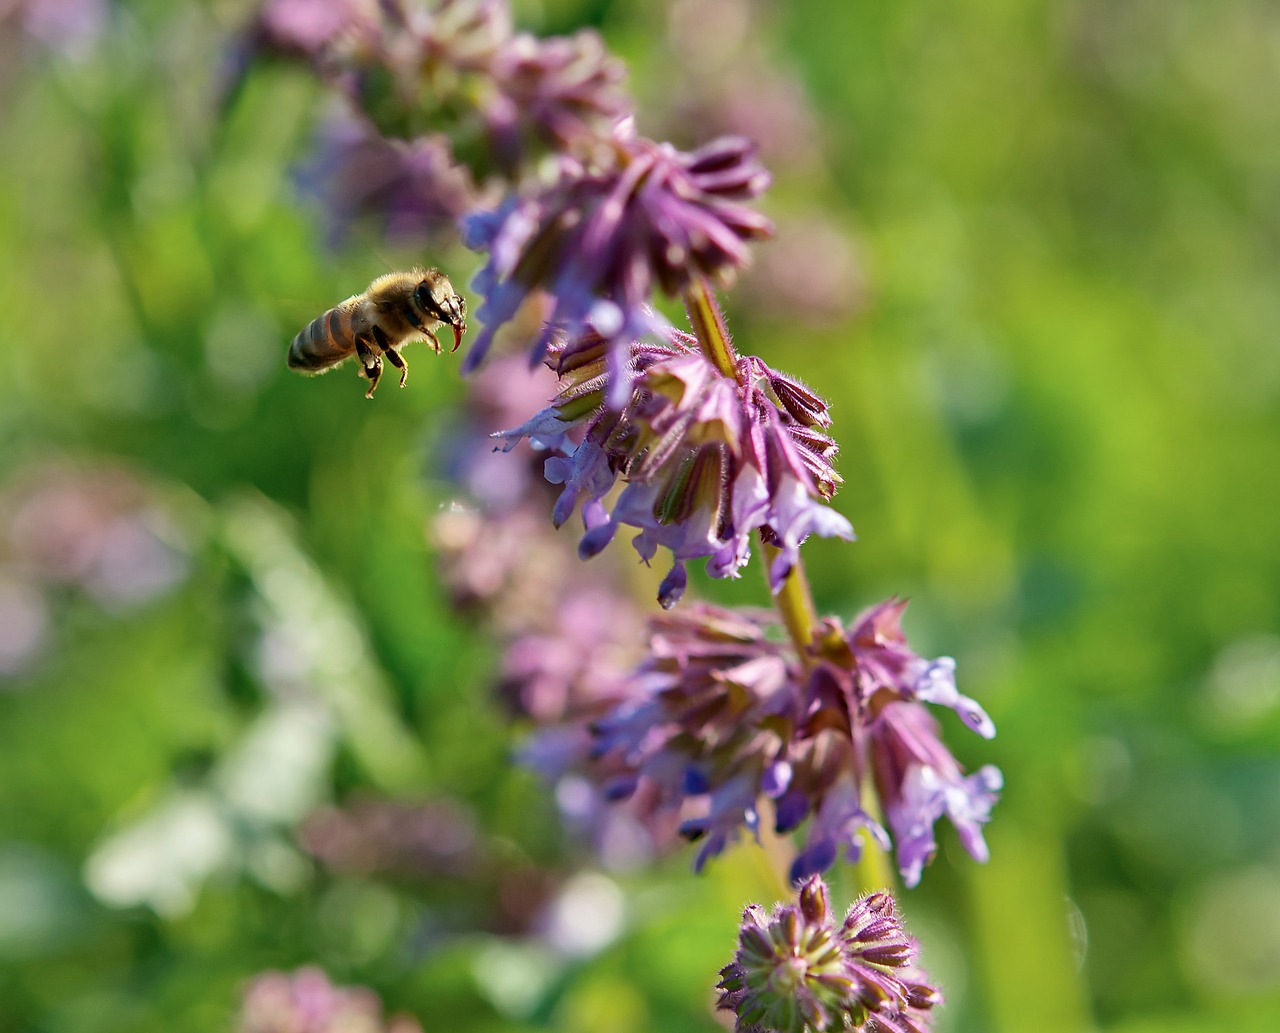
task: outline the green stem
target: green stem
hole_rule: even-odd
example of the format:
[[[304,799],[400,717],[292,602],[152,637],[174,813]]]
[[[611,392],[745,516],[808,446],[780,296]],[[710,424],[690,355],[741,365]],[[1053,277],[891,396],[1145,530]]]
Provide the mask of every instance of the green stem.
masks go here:
[[[773,597],[782,619],[802,661],[807,668],[815,661],[809,649],[814,640],[814,631],[818,624],[817,613],[802,562],[799,558],[785,579],[781,588]],[[780,550],[775,546],[763,544],[766,578]]]
[[[703,352],[725,376],[735,379],[739,378],[737,359],[720,310],[705,280],[697,276],[683,294],[688,316],[695,335]]]

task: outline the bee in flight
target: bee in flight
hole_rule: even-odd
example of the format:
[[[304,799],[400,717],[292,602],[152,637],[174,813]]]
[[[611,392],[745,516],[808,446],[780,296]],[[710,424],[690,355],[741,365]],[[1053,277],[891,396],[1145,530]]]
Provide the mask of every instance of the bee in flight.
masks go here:
[[[370,382],[365,397],[372,398],[382,373],[384,358],[401,371],[400,386],[406,385],[408,367],[399,350],[414,340],[428,340],[437,355],[443,349],[434,331],[445,323],[453,329],[455,352],[465,332],[466,301],[455,292],[448,278],[438,270],[415,268],[407,272],[393,272],[375,279],[368,290],[345,300],[309,323],[292,341],[286,358],[289,368],[310,374],[324,373],[354,355],[360,362],[359,374]]]

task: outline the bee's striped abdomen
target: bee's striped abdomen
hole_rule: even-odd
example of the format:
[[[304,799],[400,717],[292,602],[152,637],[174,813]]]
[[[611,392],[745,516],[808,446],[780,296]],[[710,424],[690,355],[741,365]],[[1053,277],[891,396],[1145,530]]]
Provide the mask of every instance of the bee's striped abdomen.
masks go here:
[[[323,371],[341,362],[355,353],[357,332],[354,324],[361,298],[356,296],[316,318],[294,337],[288,352],[287,364],[291,369],[315,372]]]

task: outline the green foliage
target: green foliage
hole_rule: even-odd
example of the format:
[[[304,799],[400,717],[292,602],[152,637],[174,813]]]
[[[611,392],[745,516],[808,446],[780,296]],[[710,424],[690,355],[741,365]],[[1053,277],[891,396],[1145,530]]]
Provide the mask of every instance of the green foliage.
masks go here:
[[[6,35],[0,83],[0,310],[0,497],[45,470],[126,470],[177,530],[183,577],[138,605],[106,607],[71,585],[48,589],[45,645],[0,681],[0,1031],[227,1031],[244,981],[263,968],[321,964],[337,981],[367,984],[429,1028],[469,1032],[711,1029],[708,1004],[742,904],[781,895],[748,846],[693,878],[685,855],[618,877],[630,904],[623,937],[592,958],[556,960],[510,931],[502,900],[581,862],[556,833],[553,801],[508,761],[513,740],[488,690],[496,658],[437,586],[423,523],[449,496],[440,479],[440,415],[462,397],[454,358],[418,354],[405,392],[386,384],[371,404],[350,368],[310,382],[283,369],[287,340],[312,317],[388,268],[428,258],[464,284],[477,263],[466,251],[399,254],[368,234],[333,254],[293,179],[324,98],[301,69],[261,67],[219,114],[214,78],[230,26],[208,9],[128,4],[88,56],[63,59]],[[983,702],[1001,732],[991,745],[950,736],[966,763],[998,763],[1008,784],[989,830],[993,861],[977,869],[952,838],[902,907],[948,997],[941,1030],[1272,1029],[1280,1018],[1280,547],[1280,389],[1276,65],[1280,20],[1263,0],[942,4],[795,0],[756,27],[766,52],[810,93],[824,152],[818,165],[778,170],[773,215],[812,210],[853,240],[864,301],[836,320],[755,312],[742,292],[724,297],[739,347],[806,379],[831,399],[845,485],[837,499],[861,541],[806,546],[819,604],[845,616],[894,592],[913,598],[906,625],[922,653],[956,655],[963,689]],[[370,795],[459,800],[483,830],[484,870],[382,878],[326,871],[299,846],[298,829],[313,808]],[[596,22],[631,65],[642,104],[671,88],[661,5],[548,3],[551,26]],[[311,632],[308,702],[271,687],[255,657],[262,636]],[[123,891],[104,858],[132,833],[131,873],[161,864],[150,893]],[[761,578],[694,588],[719,598],[761,602]],[[0,581],[26,569],[13,541],[0,556]],[[837,905],[857,892],[848,873],[834,873]]]

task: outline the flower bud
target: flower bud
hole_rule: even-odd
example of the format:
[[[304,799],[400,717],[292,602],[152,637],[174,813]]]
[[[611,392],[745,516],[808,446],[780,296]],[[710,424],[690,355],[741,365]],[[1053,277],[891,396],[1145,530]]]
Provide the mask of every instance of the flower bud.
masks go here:
[[[719,1009],[735,1012],[738,1033],[824,1033],[829,1030],[857,1030],[866,1033],[927,1029],[930,1011],[942,998],[914,962],[919,944],[904,931],[892,897],[881,892],[856,901],[839,927],[832,922],[826,886],[815,875],[800,886],[797,905],[778,905],[770,916],[755,904],[745,908],[739,933],[739,948],[734,960],[721,971]]]

